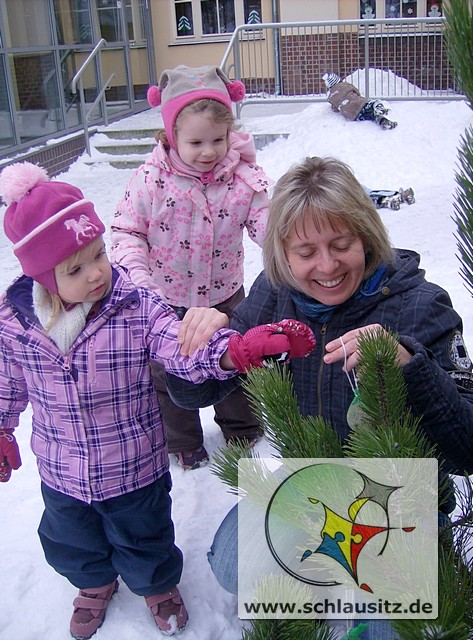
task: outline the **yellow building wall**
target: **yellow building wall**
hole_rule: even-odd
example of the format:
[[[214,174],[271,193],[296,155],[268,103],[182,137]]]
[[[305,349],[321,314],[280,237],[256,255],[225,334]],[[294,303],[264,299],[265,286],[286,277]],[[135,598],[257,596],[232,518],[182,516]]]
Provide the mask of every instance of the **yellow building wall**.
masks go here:
[[[339,0],[339,19],[341,20],[360,19],[360,4],[359,0]]]
[[[281,0],[280,5],[280,22],[311,21],[336,20],[339,19],[338,10],[338,0]]]
[[[181,64],[192,66],[200,66],[208,64],[220,64],[228,45],[230,38],[218,39],[213,39],[208,42],[190,42],[186,44],[182,39],[177,43],[174,37],[174,18],[173,14],[174,4],[166,0],[151,0],[151,8],[153,25],[155,64],[158,79],[163,70]],[[262,22],[272,22],[272,0],[262,0]],[[242,4],[243,0],[234,0]],[[315,0],[322,4],[324,0]]]
[[[209,64],[219,64],[227,48],[229,38],[221,39],[211,39],[208,43],[198,42],[186,44],[184,40],[176,41],[174,34],[174,3],[169,0],[150,0],[153,24],[155,64],[158,78],[163,69],[171,68],[179,64],[198,66]],[[359,0],[279,0],[279,22],[290,22],[346,19],[357,19],[359,15]],[[273,22],[273,0],[262,0],[262,16],[263,22]],[[235,0],[237,4],[244,0]]]

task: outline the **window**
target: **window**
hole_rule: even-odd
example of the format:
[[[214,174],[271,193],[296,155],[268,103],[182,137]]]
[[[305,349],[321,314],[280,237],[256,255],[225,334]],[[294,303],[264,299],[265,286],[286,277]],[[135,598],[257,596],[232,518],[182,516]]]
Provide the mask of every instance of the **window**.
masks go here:
[[[364,19],[372,19],[376,18],[376,0],[360,0],[360,17]]]
[[[261,0],[253,1],[255,0],[244,0],[244,24],[258,24],[262,22],[261,11]]]
[[[427,15],[430,17],[440,17],[442,14],[442,0],[428,0],[427,3]]]
[[[177,0],[175,2],[175,11],[177,30],[177,36],[193,36],[194,34],[192,3],[190,0],[184,2]]]
[[[235,15],[234,0],[201,0],[202,29],[202,33],[205,34],[232,33],[235,28]]]
[[[440,17],[442,14],[442,0],[360,0],[360,19],[389,18],[405,18],[428,17]]]
[[[386,18],[396,18],[417,17],[417,0],[386,0],[386,5],[385,14]]]
[[[205,38],[211,36],[226,36],[232,33],[239,24],[258,24],[262,22],[261,0],[174,0],[174,11],[177,38]]]
[[[57,34],[59,44],[80,44],[92,42],[92,24],[89,7],[89,3],[85,0],[69,0],[67,4],[58,0],[54,0],[54,7],[56,20]]]
[[[125,5],[126,18],[128,38],[129,42],[136,44],[137,43],[145,44],[146,40],[146,26],[145,22],[146,18],[146,11],[145,0],[126,0]]]
[[[4,14],[7,45],[13,47],[30,47],[39,46],[46,47],[52,43],[51,21],[49,14],[49,9],[47,0],[37,1],[33,3],[33,0],[6,0],[5,5],[6,12]]]
[[[118,42],[122,41],[122,33],[120,15],[120,8],[117,3],[109,3],[109,0],[97,0],[96,6],[98,19],[99,21],[101,37],[105,38],[109,42]]]

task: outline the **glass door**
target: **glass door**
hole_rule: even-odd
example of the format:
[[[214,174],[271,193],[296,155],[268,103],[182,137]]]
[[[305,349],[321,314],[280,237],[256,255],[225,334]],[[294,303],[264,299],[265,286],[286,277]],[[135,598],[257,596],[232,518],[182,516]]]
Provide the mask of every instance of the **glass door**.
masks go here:
[[[151,82],[150,78],[155,76],[151,73],[154,68],[153,41],[151,26],[152,24],[149,5],[149,0],[124,0],[129,48],[131,77],[133,90],[133,99],[136,101],[146,101],[146,96],[147,90]]]
[[[110,82],[110,89],[106,92],[107,108],[113,111],[133,108],[136,102],[146,101],[146,93],[150,83],[150,66],[153,60],[150,10],[148,0],[95,0],[96,15],[100,36],[106,39],[108,43],[106,49],[102,51],[103,76],[104,80],[115,74]]]

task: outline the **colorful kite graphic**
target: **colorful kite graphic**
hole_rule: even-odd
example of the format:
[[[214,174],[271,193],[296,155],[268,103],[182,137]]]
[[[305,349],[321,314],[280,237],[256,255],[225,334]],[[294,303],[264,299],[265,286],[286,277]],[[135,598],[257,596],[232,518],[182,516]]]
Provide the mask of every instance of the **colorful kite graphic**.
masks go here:
[[[325,514],[325,520],[320,533],[322,540],[319,546],[313,551],[308,549],[302,554],[301,563],[313,554],[323,554],[335,560],[348,572],[359,587],[368,592],[372,593],[372,589],[365,583],[360,584],[357,568],[357,562],[360,554],[364,547],[373,537],[382,533],[387,533],[383,546],[378,555],[382,555],[387,545],[390,531],[397,528],[390,526],[388,503],[389,498],[393,492],[400,488],[396,486],[387,486],[374,481],[358,471],[356,473],[362,478],[364,485],[362,490],[348,508],[348,517],[344,517],[331,509],[319,499],[309,497],[308,500],[313,504],[319,504],[323,507]],[[357,518],[363,506],[370,501],[377,504],[384,510],[386,518],[386,526],[379,526],[359,523]],[[402,527],[403,532],[412,532],[416,527]]]

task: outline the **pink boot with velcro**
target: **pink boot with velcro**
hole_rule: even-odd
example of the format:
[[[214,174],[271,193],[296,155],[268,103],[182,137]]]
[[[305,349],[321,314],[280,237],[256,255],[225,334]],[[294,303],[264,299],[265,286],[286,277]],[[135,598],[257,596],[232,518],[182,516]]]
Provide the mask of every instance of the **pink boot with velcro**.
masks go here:
[[[113,595],[118,589],[118,580],[102,587],[83,589],[79,591],[79,595],[73,601],[74,610],[70,624],[70,633],[75,640],[87,640],[93,636],[102,625],[104,621],[107,607]]]
[[[150,595],[145,597],[146,604],[150,609],[156,624],[163,634],[168,635],[175,635],[184,629],[188,620],[188,614],[178,589],[175,587],[161,594]]]

